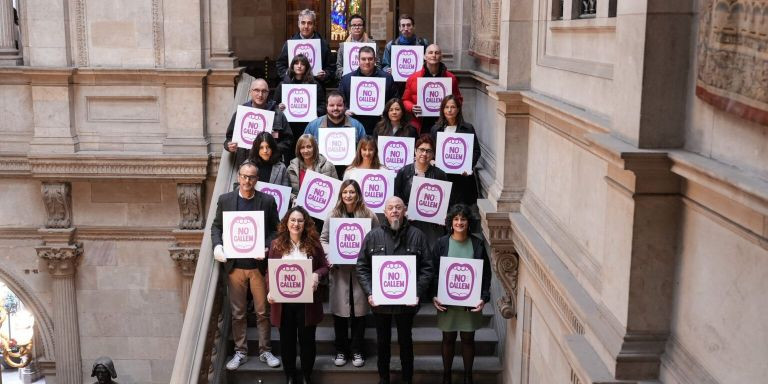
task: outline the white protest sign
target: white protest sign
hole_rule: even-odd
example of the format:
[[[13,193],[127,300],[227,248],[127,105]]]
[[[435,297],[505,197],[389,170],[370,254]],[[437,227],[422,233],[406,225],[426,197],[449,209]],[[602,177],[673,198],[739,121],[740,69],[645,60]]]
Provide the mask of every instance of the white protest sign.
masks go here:
[[[483,266],[483,260],[476,259],[445,257],[440,257],[438,292],[438,300],[445,305],[451,305],[471,307],[476,307],[480,300]]]
[[[376,57],[375,53],[376,49],[376,43],[368,43],[348,42],[344,42],[343,45],[344,60],[343,75],[353,72],[359,68],[359,50],[364,46],[371,47],[374,51],[374,58]]]
[[[224,251],[228,258],[249,258],[264,259],[265,255],[265,244],[264,215],[263,211],[224,211],[222,216],[223,220],[223,245]]]
[[[417,289],[416,256],[412,255],[407,255],[403,256],[372,256],[372,291],[373,300],[376,305],[412,305],[417,303]]]
[[[296,199],[296,205],[302,206],[308,211],[309,215],[317,219],[325,220],[336,205],[338,198],[338,194],[341,184],[340,180],[312,171],[308,170],[305,175],[303,181]]]
[[[408,164],[414,163],[414,152],[415,138],[411,137],[378,136],[378,152],[380,162],[388,169],[396,172]]]
[[[408,206],[407,213],[408,219],[423,221],[443,225],[445,224],[445,218],[450,198],[452,183],[418,176],[414,176]]]
[[[355,134],[356,129],[351,127],[345,127],[341,128],[318,128],[319,144],[319,152],[335,165],[346,165],[351,164],[354,159],[356,152]]]
[[[382,114],[385,102],[386,92],[386,79],[375,77],[364,77],[352,76],[350,87],[350,111],[358,115],[379,116]]]
[[[240,148],[250,149],[256,136],[262,132],[272,132],[272,127],[275,113],[272,111],[249,107],[241,105],[237,108],[232,141],[237,142]]]
[[[317,118],[317,84],[283,84],[281,92],[281,103],[285,105],[284,113],[288,122],[308,122]]]
[[[275,302],[282,303],[309,303],[313,302],[313,296],[312,259],[268,259],[269,291]]]
[[[474,134],[437,132],[435,165],[446,173],[457,174],[464,174],[462,173],[472,174]]]
[[[395,172],[388,170],[358,169],[354,169],[347,172],[347,179],[352,179],[358,181],[363,195],[363,199],[367,207],[375,213],[384,213],[384,207],[386,200],[394,195],[394,188]]]
[[[281,220],[289,208],[290,197],[292,189],[291,187],[258,181],[255,186],[256,190],[272,196],[276,201],[278,213],[278,216]]]
[[[312,73],[316,75],[318,73],[323,70],[322,61],[322,55],[320,39],[298,39],[296,40],[287,40],[288,58],[288,64],[292,61],[294,56],[301,54],[307,57],[308,60],[312,69]]]
[[[365,236],[371,229],[371,218],[330,218],[330,223],[328,259],[330,263],[335,265],[348,264],[356,264],[359,253]]]
[[[392,45],[390,62],[392,70],[392,76],[395,81],[402,82],[406,81],[409,76],[423,68],[424,47],[420,45],[411,46],[397,45]]]
[[[450,78],[446,77],[437,77],[433,78],[425,77],[419,77],[417,80],[417,105],[421,106],[422,111],[421,116],[439,116],[440,112],[440,105],[445,97],[452,94],[452,83]]]

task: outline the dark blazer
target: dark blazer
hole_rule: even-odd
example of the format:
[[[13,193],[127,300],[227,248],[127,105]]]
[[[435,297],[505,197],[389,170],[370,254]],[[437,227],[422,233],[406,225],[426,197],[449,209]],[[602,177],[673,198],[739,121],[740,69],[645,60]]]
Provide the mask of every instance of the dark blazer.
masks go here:
[[[384,101],[386,101],[397,96],[397,89],[391,75],[377,68],[374,68],[374,72],[370,75],[364,75],[359,68],[358,69],[342,77],[338,86],[338,92],[343,95],[346,109],[349,109],[351,104],[350,100],[352,92],[351,85],[351,77],[368,77],[385,78]],[[376,125],[381,118],[381,116],[354,115],[355,119],[361,122],[365,128],[366,134],[371,135]]]
[[[466,122],[462,122],[457,126],[456,133],[471,134],[474,136],[473,145],[473,152],[472,163],[473,171],[471,175],[464,176],[457,174],[447,174],[447,180],[453,183],[451,197],[451,205],[458,203],[470,205],[476,204],[478,197],[478,182],[475,167],[481,156],[481,150],[476,132],[472,124]],[[445,126],[434,125],[431,130],[431,134],[433,141],[437,142],[437,133],[445,131]]]
[[[272,100],[268,100],[264,109],[275,112],[273,124],[273,133],[277,133],[276,143],[281,155],[281,160],[287,165],[289,160],[285,160],[286,154],[293,153],[293,144],[294,136],[286,117],[278,108],[276,103]],[[223,145],[226,151],[228,144],[232,141],[237,111],[232,116],[226,132],[225,139]],[[236,150],[234,164],[236,168],[245,160],[249,157],[250,150],[238,147]],[[249,107],[254,107],[253,102],[250,100],[242,105]]]
[[[471,234],[469,238],[471,240],[473,249],[473,258],[483,260],[483,268],[480,298],[487,304],[490,300],[491,269],[489,259],[482,239],[475,234]],[[441,257],[447,257],[448,253],[449,241],[450,235],[446,235],[438,239],[432,249],[433,263],[434,270],[436,271],[431,288],[432,296],[436,298],[437,294],[439,276],[437,276],[439,272]]]
[[[405,166],[398,171],[395,178],[395,182],[394,195],[402,199],[405,204],[408,205],[412,187],[413,179],[415,175],[415,167],[414,162]],[[444,171],[430,164],[425,173],[425,177],[428,178],[437,180],[446,181],[447,177]],[[452,188],[455,188],[455,184]]]
[[[305,303],[305,322],[304,326],[315,326],[322,321],[323,314],[321,290],[319,288],[313,292],[313,303]],[[314,249],[312,255],[307,255],[312,261],[312,266],[313,272],[318,274],[321,280],[329,273],[328,261],[322,248],[319,243]],[[270,319],[273,326],[280,328],[282,311],[282,303],[274,303],[270,305]],[[270,249],[267,259],[280,259],[284,256],[273,252],[274,246],[270,245]],[[268,291],[269,289],[268,273],[265,281]]]
[[[323,70],[326,72],[325,79],[321,82],[325,85],[334,81],[336,69],[336,60],[330,49],[328,42],[315,31],[310,39],[320,39],[322,62]],[[276,61],[276,66],[278,73],[278,78],[282,79],[286,76],[289,63],[287,41],[283,46],[281,52]],[[299,32],[289,38],[289,40],[298,40],[303,39]]]
[[[264,193],[255,190],[254,210],[264,212],[264,222],[266,231],[265,236],[265,244],[269,245],[275,237],[279,221],[277,207],[276,203],[273,197]],[[213,247],[223,244],[222,236],[223,232],[223,211],[236,211],[237,206],[238,190],[219,195],[216,213],[211,229],[211,235]],[[234,259],[228,259],[224,265],[224,269],[227,274],[233,269],[234,263]],[[266,271],[266,259],[258,261],[259,268],[262,272]]]

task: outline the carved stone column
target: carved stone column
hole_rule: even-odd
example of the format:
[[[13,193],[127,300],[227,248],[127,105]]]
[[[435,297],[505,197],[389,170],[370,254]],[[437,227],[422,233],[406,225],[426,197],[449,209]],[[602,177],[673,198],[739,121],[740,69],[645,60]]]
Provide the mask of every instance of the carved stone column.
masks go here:
[[[14,22],[14,12],[12,0],[0,0],[0,65],[17,65],[21,64],[21,58],[19,54],[19,50],[16,45],[17,37],[16,26]]]
[[[41,189],[43,197],[43,201],[46,209],[47,217],[45,228],[68,228],[72,226],[71,195],[71,187],[70,183],[62,182],[43,182]]]
[[[203,207],[202,184],[177,184],[177,193],[180,215],[181,216],[179,226],[180,229],[203,229],[204,223]]]
[[[178,268],[179,268],[182,278],[180,296],[182,312],[185,312],[187,305],[196,268],[196,264],[199,256],[199,248],[171,247],[169,250],[171,259],[175,261]]]

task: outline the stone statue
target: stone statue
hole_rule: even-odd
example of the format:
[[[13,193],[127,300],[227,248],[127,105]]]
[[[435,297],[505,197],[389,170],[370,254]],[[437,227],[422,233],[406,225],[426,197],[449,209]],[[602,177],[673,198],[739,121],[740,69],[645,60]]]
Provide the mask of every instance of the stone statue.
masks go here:
[[[95,360],[93,365],[91,377],[96,377],[98,381],[93,384],[118,384],[113,379],[117,377],[113,362],[109,357],[102,356]]]

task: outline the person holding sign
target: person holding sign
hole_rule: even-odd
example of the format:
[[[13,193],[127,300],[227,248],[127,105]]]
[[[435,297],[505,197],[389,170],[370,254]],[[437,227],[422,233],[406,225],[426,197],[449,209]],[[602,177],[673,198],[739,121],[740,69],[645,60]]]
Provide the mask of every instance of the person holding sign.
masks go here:
[[[298,21],[299,32],[290,37],[290,40],[320,39],[320,51],[321,62],[323,66],[322,70],[315,72],[314,76],[318,81],[327,84],[333,81],[336,70],[335,61],[333,58],[328,42],[315,31],[316,13],[309,9],[305,9],[299,12]],[[280,55],[276,61],[277,70],[279,79],[285,79],[288,67],[288,42],[283,45]]]
[[[311,259],[313,271],[311,285],[314,293],[312,303],[279,303],[274,300],[272,294],[268,293],[267,298],[271,306],[271,321],[274,326],[279,327],[281,352],[283,356],[284,371],[289,384],[296,383],[296,358],[297,354],[296,347],[297,337],[300,347],[300,358],[304,383],[312,384],[311,375],[313,370],[316,354],[316,343],[315,338],[317,325],[321,322],[323,316],[322,299],[320,293],[317,289],[320,279],[328,274],[328,263],[312,219],[303,207],[297,206],[290,209],[280,222],[276,236],[270,247],[268,259]]]
[[[393,196],[386,201],[385,210],[386,221],[378,228],[371,230],[365,238],[362,250],[358,258],[357,267],[358,278],[371,306],[376,322],[378,360],[377,365],[381,383],[390,383],[391,334],[392,322],[396,323],[402,368],[402,383],[411,383],[413,375],[413,353],[412,330],[414,318],[419,309],[418,297],[428,294],[433,274],[432,258],[428,242],[422,231],[410,225],[405,215],[406,209],[405,205],[399,197]],[[372,270],[372,258],[389,255],[414,255],[416,259],[416,273],[417,299],[412,305],[377,305],[373,298],[373,273],[380,273]]]
[[[409,202],[414,176],[420,176],[432,179],[446,181],[447,177],[443,171],[431,164],[434,157],[435,148],[433,139],[428,134],[424,134],[419,137],[415,144],[415,159],[414,163],[406,165],[398,171],[395,180],[395,195],[401,198],[407,205]],[[424,232],[430,244],[434,244],[437,239],[445,234],[443,226],[432,223],[420,221],[413,221],[412,225],[418,228]]]
[[[292,159],[288,167],[288,175],[292,189],[293,199],[297,196],[304,179],[307,169],[333,178],[338,179],[336,167],[321,154],[319,152],[317,142],[314,136],[304,133],[297,141],[295,153],[296,157]],[[322,221],[318,221],[316,230],[322,228]]]
[[[382,169],[386,169],[380,162],[378,154],[378,147],[374,138],[366,134],[358,143],[355,157],[352,163],[346,169],[342,178],[344,180],[348,179],[348,172],[357,169],[373,169],[377,170]]]
[[[381,118],[374,128],[373,136],[376,140],[380,136],[409,137],[418,138],[417,129],[411,123],[411,119],[409,115],[405,113],[406,110],[403,101],[398,98],[392,98],[386,102]]]
[[[255,164],[247,160],[239,167],[238,174],[239,185],[238,190],[219,195],[216,213],[211,229],[211,234],[215,260],[224,264],[224,271],[227,277],[228,290],[232,317],[232,332],[235,345],[235,355],[226,365],[227,369],[234,370],[247,361],[248,347],[246,334],[247,324],[246,316],[247,308],[247,292],[251,292],[257,317],[257,326],[259,334],[259,360],[266,363],[271,367],[280,366],[280,360],[271,353],[269,317],[266,304],[266,281],[264,277],[266,270],[265,260],[235,258],[229,260],[223,249],[223,211],[264,211],[264,229],[265,245],[275,237],[278,221],[277,207],[273,197],[255,190],[255,185],[258,180],[258,169]]]
[[[405,14],[401,14],[398,20],[398,27],[400,35],[387,43],[381,57],[381,65],[382,69],[389,74],[393,73],[391,67],[393,63],[392,57],[392,45],[403,45],[407,46],[420,45],[426,48],[429,44],[427,39],[415,35],[415,22],[412,16]],[[402,96],[403,92],[402,83],[398,83],[396,86],[396,97]]]
[[[444,305],[437,297],[439,278],[434,279],[432,288],[433,298],[433,304],[437,310],[438,326],[442,331],[442,358],[444,367],[443,384],[450,384],[455,342],[459,332],[461,339],[461,350],[464,366],[464,383],[473,383],[472,370],[474,359],[474,339],[475,331],[482,327],[482,310],[484,306],[490,299],[491,270],[488,256],[481,238],[473,234],[470,221],[471,211],[466,205],[458,204],[450,208],[446,218],[446,227],[450,234],[438,239],[432,250],[434,268],[439,269],[441,258],[445,257],[475,259],[482,260],[483,266],[480,293],[480,301],[472,307]]]
[[[250,85],[250,96],[251,100],[243,104],[244,106],[272,111],[275,113],[272,129],[272,134],[276,141],[281,156],[291,152],[293,143],[293,134],[287,120],[282,112],[277,109],[277,105],[274,101],[268,100],[269,91],[269,87],[266,81],[260,77],[252,81]],[[228,126],[226,134],[226,139],[224,143],[224,147],[228,152],[235,153],[235,167],[239,167],[242,162],[248,158],[248,150],[243,148],[238,148],[238,144],[232,141],[235,125],[236,113],[234,113]],[[289,160],[288,158],[283,158],[284,163],[287,164]]]
[[[359,14],[354,14],[349,17],[349,35],[345,41],[351,43],[375,43],[375,40],[371,39],[365,29],[365,19]],[[336,78],[342,78],[344,70],[344,64],[346,59],[345,50],[345,44],[341,43],[337,51],[336,72]],[[380,66],[378,58],[375,63],[377,68]]]
[[[403,96],[403,102],[407,111],[417,117],[416,123],[420,132],[428,133],[431,128],[439,118],[428,116],[422,116],[422,109],[417,100],[417,79],[421,77],[438,77],[451,79],[451,94],[461,103],[463,99],[458,85],[458,81],[454,74],[450,72],[442,61],[442,53],[438,44],[431,44],[425,49],[424,64],[423,68],[412,75],[407,79]]]
[[[452,94],[443,99],[440,109],[440,116],[436,124],[432,127],[431,132],[432,139],[436,140],[437,132],[458,133],[470,134],[474,136],[472,155],[472,168],[474,169],[481,155],[481,150],[475,130],[472,124],[464,121],[462,113],[462,104],[460,100]],[[476,205],[478,197],[478,181],[474,170],[471,174],[449,174],[446,179],[453,183],[451,203],[462,203],[471,207]]]
[[[357,90],[352,89],[352,77],[366,78],[381,78],[385,79],[385,86],[383,92],[384,101],[396,96],[396,90],[392,76],[380,69],[376,68],[375,63],[376,58],[375,51],[370,47],[365,46],[360,48],[359,53],[359,68],[356,70],[343,76],[339,84],[339,91],[344,97],[347,110],[347,115],[353,116],[363,124],[366,134],[372,134],[374,127],[380,118],[376,115],[367,116],[365,115],[356,115],[349,111],[352,96],[357,98]],[[379,93],[377,97],[383,97]]]
[[[335,340],[336,355],[334,361],[335,366],[342,366],[346,364],[348,357],[352,356],[352,362],[355,367],[361,367],[365,364],[364,347],[365,317],[369,310],[367,298],[360,285],[357,275],[355,265],[332,265],[330,272],[330,284],[329,301],[334,320]],[[355,180],[345,180],[341,186],[337,205],[324,223],[320,238],[327,255],[330,240],[330,218],[362,218],[371,220],[371,229],[379,227],[379,221],[377,217],[364,203],[360,186]],[[351,325],[351,345],[348,334]]]
[[[249,160],[256,165],[258,172],[258,180],[279,185],[290,186],[290,180],[289,180],[286,166],[280,161],[281,155],[277,147],[276,142],[270,133],[266,132],[262,132],[254,139],[254,143],[249,156]]]

